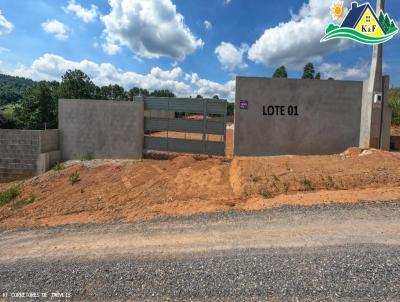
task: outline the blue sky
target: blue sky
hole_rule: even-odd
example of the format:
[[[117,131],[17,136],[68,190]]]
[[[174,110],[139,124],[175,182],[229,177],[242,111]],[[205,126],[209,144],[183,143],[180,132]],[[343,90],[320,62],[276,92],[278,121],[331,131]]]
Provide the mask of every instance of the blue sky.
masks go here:
[[[320,44],[319,39],[324,35],[324,29],[332,19],[329,8],[335,0],[308,0],[304,1],[286,0],[277,1],[254,0],[102,0],[1,0],[0,5],[0,72],[32,78],[36,80],[59,80],[66,69],[79,68],[85,72],[99,85],[117,83],[128,89],[137,86],[153,90],[167,88],[182,96],[201,94],[205,96],[217,95],[234,100],[235,75],[254,76],[271,76],[276,66],[285,65],[289,72],[289,77],[300,77],[305,63],[309,61],[313,62],[324,78],[359,80],[368,77],[372,47],[341,40]],[[384,56],[385,72],[391,76],[391,86],[400,86],[400,34],[384,45]],[[386,0],[386,10],[393,19],[400,21],[400,1]],[[345,6],[350,7],[350,0],[345,0]]]

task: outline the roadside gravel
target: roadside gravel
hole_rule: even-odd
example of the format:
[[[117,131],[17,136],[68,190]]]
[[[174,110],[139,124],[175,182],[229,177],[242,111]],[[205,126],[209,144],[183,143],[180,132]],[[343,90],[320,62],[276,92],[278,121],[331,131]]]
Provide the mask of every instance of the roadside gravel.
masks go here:
[[[0,254],[0,298],[3,293],[27,292],[50,293],[57,292],[70,294],[72,298],[51,301],[269,301],[400,301],[400,203],[395,202],[350,205],[338,204],[309,207],[290,207],[254,212],[234,212],[178,218],[169,218],[131,224],[99,225],[80,225],[39,229],[26,229],[0,232],[1,249]],[[44,301],[47,299],[16,299],[8,298],[3,301]],[[100,243],[106,237],[107,245]],[[30,253],[18,253],[26,250]]]

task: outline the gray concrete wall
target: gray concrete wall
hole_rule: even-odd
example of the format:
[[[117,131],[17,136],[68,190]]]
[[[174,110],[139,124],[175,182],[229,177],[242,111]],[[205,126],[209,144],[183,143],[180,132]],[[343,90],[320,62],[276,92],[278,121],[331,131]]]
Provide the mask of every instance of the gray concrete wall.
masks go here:
[[[360,139],[359,146],[362,148],[374,148],[386,150],[390,150],[390,133],[392,114],[389,104],[389,87],[390,79],[388,75],[381,78],[382,83],[379,87],[380,91],[370,91],[371,85],[371,80],[364,81],[363,95],[362,100],[362,109],[360,129]],[[375,92],[380,92],[383,96],[383,101],[380,103],[374,103],[374,96]]]
[[[400,136],[391,136],[390,139],[390,146],[392,150],[395,150],[400,151]]]
[[[383,97],[381,122],[382,124],[380,127],[380,149],[388,151],[390,150],[390,137],[391,133],[392,115],[392,111],[389,105],[389,88],[390,80],[389,76],[384,76],[383,79]]]
[[[260,156],[283,155],[289,154],[300,155],[331,154],[339,153],[350,147],[359,145],[361,109],[363,82],[345,81],[278,79],[237,77],[236,84],[235,122],[234,147],[234,154],[241,156]],[[285,115],[263,115],[263,106],[285,106]],[[298,116],[288,116],[288,106],[298,106]],[[240,109],[240,100],[248,101],[248,109]]]
[[[144,109],[143,102],[110,101],[94,100],[69,100],[61,99],[59,102],[59,121],[61,153],[63,160],[80,159],[87,153],[93,153],[94,158],[102,159],[106,158],[113,159],[137,159],[142,157],[143,147],[144,125]]]
[[[48,130],[44,131],[38,130],[12,130],[0,129],[0,181],[4,182],[21,179],[42,173],[48,170],[55,162],[59,161],[58,130]]]

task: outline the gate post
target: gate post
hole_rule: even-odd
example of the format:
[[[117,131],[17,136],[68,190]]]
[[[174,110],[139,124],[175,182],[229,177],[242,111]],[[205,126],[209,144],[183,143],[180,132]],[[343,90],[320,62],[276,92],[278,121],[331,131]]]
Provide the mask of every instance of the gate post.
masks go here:
[[[206,126],[207,120],[207,100],[203,99],[203,132],[202,136],[203,144],[203,153],[206,153],[207,150],[206,145],[206,132],[207,124]],[[208,152],[207,154],[209,155]]]

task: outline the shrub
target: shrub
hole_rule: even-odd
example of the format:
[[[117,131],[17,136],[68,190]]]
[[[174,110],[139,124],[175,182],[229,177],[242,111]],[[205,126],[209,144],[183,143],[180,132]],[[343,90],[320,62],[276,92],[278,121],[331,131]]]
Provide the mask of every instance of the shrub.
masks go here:
[[[6,190],[7,191],[0,192],[0,206],[2,206],[10,202],[16,198],[20,193],[21,188],[20,187],[19,185],[15,185],[17,186],[13,186]]]
[[[72,185],[73,185],[79,181],[80,181],[80,176],[78,172],[75,172],[69,176],[69,181],[71,184]]]

